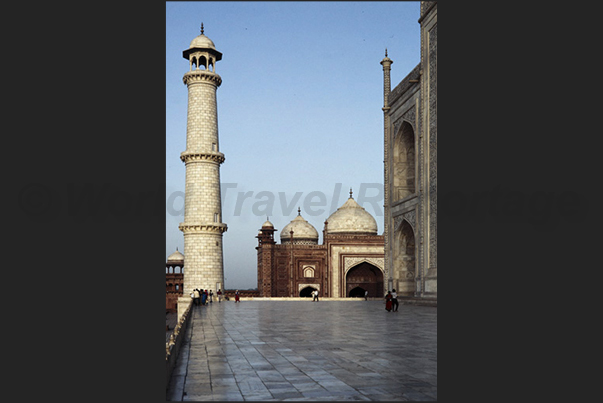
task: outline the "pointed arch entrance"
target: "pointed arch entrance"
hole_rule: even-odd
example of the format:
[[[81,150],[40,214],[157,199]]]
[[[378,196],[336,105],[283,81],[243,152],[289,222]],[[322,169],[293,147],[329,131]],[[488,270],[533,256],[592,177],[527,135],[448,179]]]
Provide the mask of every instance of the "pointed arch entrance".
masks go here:
[[[312,296],[311,293],[316,290],[317,290],[316,288],[309,286],[308,286],[300,290],[299,296],[302,297],[310,297]]]
[[[346,275],[346,297],[355,297],[364,296],[364,291],[369,290],[369,297],[382,297],[383,291],[383,273],[379,268],[368,262],[362,262],[350,269]]]
[[[394,273],[394,283],[397,279],[397,294],[400,295],[410,296],[414,295],[416,290],[415,275],[415,239],[414,232],[411,225],[404,219],[394,233],[393,269]]]
[[[356,287],[351,290],[350,291],[348,296],[351,298],[360,298],[364,297],[365,291],[367,291],[363,288],[359,286],[357,287]]]

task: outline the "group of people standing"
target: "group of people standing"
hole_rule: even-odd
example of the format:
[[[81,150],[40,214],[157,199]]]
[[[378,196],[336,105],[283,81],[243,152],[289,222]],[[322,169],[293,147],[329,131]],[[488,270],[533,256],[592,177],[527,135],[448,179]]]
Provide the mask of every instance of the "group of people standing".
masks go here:
[[[209,303],[213,303],[213,297],[214,295],[212,290],[200,290],[196,288],[192,291],[191,296],[193,299],[193,305],[206,305]],[[218,301],[220,304],[222,297],[222,293],[220,289],[217,292]]]
[[[385,308],[388,312],[392,311],[397,313],[399,304],[397,298],[397,294],[395,289],[391,292],[388,290],[387,294],[385,296]]]

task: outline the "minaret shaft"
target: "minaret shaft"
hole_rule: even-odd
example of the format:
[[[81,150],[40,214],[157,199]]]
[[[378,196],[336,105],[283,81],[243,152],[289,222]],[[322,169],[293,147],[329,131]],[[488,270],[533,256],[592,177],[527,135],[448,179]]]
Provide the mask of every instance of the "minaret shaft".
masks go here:
[[[213,81],[188,81],[189,98],[187,124],[187,150],[181,154],[181,158],[186,164],[185,201],[185,215],[184,224],[195,225],[212,225],[221,223],[221,209],[220,176],[219,168],[224,159],[223,154],[219,152],[216,92],[217,87]]]
[[[217,85],[212,81],[193,81],[189,73],[188,88],[187,134],[187,141],[186,146],[188,152],[201,152],[218,151],[218,133],[217,102],[216,95]],[[207,73],[199,73],[194,76],[210,75]]]
[[[184,220],[179,226],[184,235],[184,295],[188,295],[195,288],[217,291],[218,288],[224,289],[224,278],[222,235],[228,228],[222,221],[220,182],[220,166],[224,161],[224,156],[219,150],[217,103],[216,92],[221,83],[221,76],[208,69],[199,69],[198,65],[210,60],[212,64],[221,59],[221,54],[214,49],[213,42],[202,34],[191,42],[191,48],[183,52],[184,56],[189,59],[190,70],[182,78],[188,89],[187,134],[186,149],[180,156],[186,167]]]
[[[391,90],[390,72],[393,61],[388,58],[386,48],[385,57],[380,63],[383,67],[384,78],[383,82],[384,96],[384,104],[382,109],[384,114],[384,205],[384,242],[385,254],[384,259],[387,281],[384,285],[388,289],[392,290],[393,280],[393,263],[390,258],[392,247],[392,233],[391,229],[392,225],[390,211],[390,191],[389,187],[390,179],[390,157],[389,153],[390,145],[390,140],[389,97]]]

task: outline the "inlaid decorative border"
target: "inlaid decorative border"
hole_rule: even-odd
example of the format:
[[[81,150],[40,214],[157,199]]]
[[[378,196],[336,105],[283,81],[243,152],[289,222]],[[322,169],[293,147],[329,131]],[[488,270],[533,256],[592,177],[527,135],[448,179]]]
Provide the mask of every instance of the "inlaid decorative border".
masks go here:
[[[385,274],[384,258],[368,257],[356,257],[344,256],[344,279],[348,271],[355,266],[361,263],[366,262],[371,264],[377,267]]]

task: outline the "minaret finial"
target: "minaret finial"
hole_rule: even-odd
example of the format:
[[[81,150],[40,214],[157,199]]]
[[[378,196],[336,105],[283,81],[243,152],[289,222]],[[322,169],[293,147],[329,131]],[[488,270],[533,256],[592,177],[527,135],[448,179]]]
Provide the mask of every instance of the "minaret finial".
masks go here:
[[[298,215],[301,215],[301,210],[299,206],[298,209]]]
[[[348,198],[352,199],[353,198],[352,195],[353,191],[352,193],[352,188],[350,188],[350,192],[348,193],[350,193],[350,197]]]
[[[204,30],[203,21],[201,24],[201,34],[203,35],[204,34]]]
[[[388,57],[387,47],[386,49],[385,47],[385,57]]]

